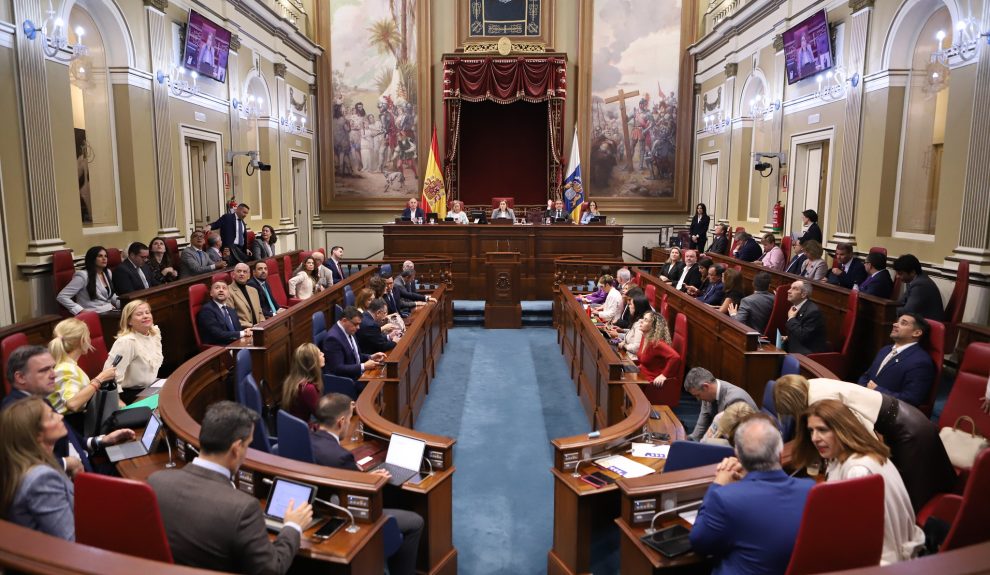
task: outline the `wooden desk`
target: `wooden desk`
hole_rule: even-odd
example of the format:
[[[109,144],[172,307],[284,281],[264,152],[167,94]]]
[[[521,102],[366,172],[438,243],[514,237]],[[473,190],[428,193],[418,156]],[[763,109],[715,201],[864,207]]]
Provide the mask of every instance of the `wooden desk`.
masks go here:
[[[566,255],[581,255],[587,258],[621,259],[623,228],[619,226],[537,225],[466,225],[450,224],[428,225],[404,225],[386,224],[383,232],[385,257],[399,259],[420,256],[425,254],[449,257],[453,261],[452,272],[458,299],[484,300],[485,296],[485,279],[484,256],[489,251],[519,251],[521,256],[521,299],[526,300],[550,300],[553,296],[554,259]]]
[[[961,323],[959,326],[959,335],[957,344],[955,349],[956,355],[956,361],[961,364],[964,351],[969,344],[977,342],[990,343],[990,326],[980,324],[966,323]]]

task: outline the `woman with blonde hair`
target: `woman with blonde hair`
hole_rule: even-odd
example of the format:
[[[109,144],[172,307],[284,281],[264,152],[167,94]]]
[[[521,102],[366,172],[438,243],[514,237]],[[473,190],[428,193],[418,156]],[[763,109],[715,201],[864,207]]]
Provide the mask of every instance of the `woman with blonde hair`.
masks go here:
[[[354,305],[363,313],[367,308],[371,301],[376,298],[373,290],[368,288],[363,288],[356,293]]]
[[[712,422],[701,441],[702,443],[706,443],[730,446],[734,445],[733,439],[735,430],[742,421],[749,416],[757,412],[755,409],[744,401],[738,401],[731,404],[722,411],[715,415]]]
[[[75,318],[69,318],[58,323],[53,330],[54,337],[49,343],[48,348],[56,363],[55,368],[56,383],[54,392],[48,396],[48,401],[58,413],[64,415],[81,413],[103,383],[114,381],[118,370],[111,365],[91,380],[78,364],[79,358],[93,349],[89,330],[85,322]],[[83,421],[72,421],[73,426],[81,430]]]
[[[868,432],[881,435],[891,451],[891,460],[900,472],[916,512],[936,494],[951,491],[956,479],[956,475],[935,427],[928,418],[913,406],[895,398],[853,383],[821,378],[809,380],[799,375],[787,375],[775,380],[772,392],[773,405],[763,405],[772,414],[797,417],[806,411],[811,404],[826,399],[837,399],[849,408],[863,428]]]
[[[884,479],[884,533],[881,566],[913,558],[925,543],[925,533],[915,523],[916,518],[902,477],[890,460],[890,448],[861,425],[851,410],[838,400],[826,399],[813,403],[797,420],[797,441],[793,454],[793,460],[798,468],[817,465],[824,461],[827,467],[826,481],[834,481],[879,475]]]
[[[70,541],[75,541],[73,506],[74,500],[73,486],[53,454],[55,443],[67,434],[62,416],[53,410],[39,397],[28,397],[14,402],[0,413],[0,476],[0,518],[22,526]]]
[[[662,315],[655,312],[651,312],[644,315],[639,322],[639,328],[643,335],[638,355],[640,372],[644,377],[652,381],[653,386],[662,387],[666,379],[674,375],[672,372],[680,356],[671,346],[671,338],[667,324]]]
[[[682,274],[685,264],[683,261],[681,251],[679,247],[674,246],[670,248],[669,252],[668,259],[661,267],[659,273],[659,278],[664,281],[669,282],[674,282],[678,280]]]
[[[155,325],[149,303],[139,299],[129,302],[123,309],[115,342],[109,352],[105,368],[112,366],[117,356],[121,358],[116,370],[120,375],[117,379],[122,400],[126,403],[131,403],[141,391],[155,382],[164,360],[160,327]]]
[[[304,343],[295,350],[289,374],[283,382],[281,407],[291,414],[307,422],[315,411],[323,392],[322,369],[325,364],[325,359],[321,349],[311,343]]]
[[[824,252],[822,245],[817,241],[813,240],[809,240],[802,245],[807,258],[802,265],[802,276],[811,280],[820,280],[824,279],[827,273],[827,266],[822,256]]]

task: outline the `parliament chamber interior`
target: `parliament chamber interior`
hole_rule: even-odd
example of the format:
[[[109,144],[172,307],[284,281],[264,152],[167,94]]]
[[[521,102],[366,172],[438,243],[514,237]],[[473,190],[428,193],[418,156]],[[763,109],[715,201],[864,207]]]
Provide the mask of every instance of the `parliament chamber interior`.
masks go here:
[[[0,0],[0,105],[13,120],[0,136],[0,571],[36,574],[159,573],[550,574],[735,573],[990,574],[990,0]]]

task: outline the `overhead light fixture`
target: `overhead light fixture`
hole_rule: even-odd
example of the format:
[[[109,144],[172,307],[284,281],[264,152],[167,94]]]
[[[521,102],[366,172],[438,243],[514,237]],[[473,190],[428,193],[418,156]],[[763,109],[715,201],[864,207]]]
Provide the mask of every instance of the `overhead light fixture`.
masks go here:
[[[22,30],[26,38],[32,41],[40,37],[45,55],[50,58],[65,61],[71,61],[88,54],[88,48],[82,43],[85,35],[85,29],[81,26],[77,26],[74,31],[77,38],[77,44],[70,44],[67,35],[67,28],[61,18],[56,16],[56,12],[50,1],[45,20],[40,27],[28,18],[22,24]],[[66,51],[69,55],[63,55]]]

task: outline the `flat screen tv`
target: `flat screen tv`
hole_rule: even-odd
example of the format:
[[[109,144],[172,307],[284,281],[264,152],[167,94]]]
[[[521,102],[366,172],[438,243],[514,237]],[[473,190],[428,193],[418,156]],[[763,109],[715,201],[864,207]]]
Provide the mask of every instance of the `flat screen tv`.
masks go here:
[[[826,10],[822,10],[787,30],[783,34],[786,74],[789,85],[831,69],[833,65],[833,56]]]
[[[209,77],[219,82],[225,82],[231,33],[226,29],[211,21],[195,11],[190,9],[185,39],[183,62],[184,67],[203,76]]]

